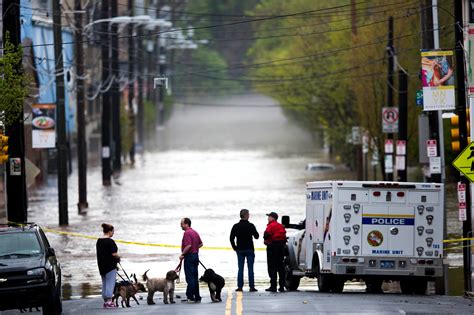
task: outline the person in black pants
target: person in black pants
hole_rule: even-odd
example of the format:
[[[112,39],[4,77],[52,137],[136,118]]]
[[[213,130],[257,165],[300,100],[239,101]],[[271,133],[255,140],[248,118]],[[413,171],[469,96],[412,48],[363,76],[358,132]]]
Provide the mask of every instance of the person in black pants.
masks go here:
[[[238,273],[237,282],[238,286],[236,291],[242,291],[243,285],[244,262],[247,260],[249,288],[250,293],[258,291],[255,287],[254,280],[254,273],[253,268],[255,257],[254,246],[252,237],[258,240],[259,234],[254,225],[248,221],[249,217],[249,210],[243,208],[240,212],[240,216],[241,220],[233,226],[230,235],[230,242],[237,255],[238,261]],[[237,239],[237,244],[235,244],[235,239]]]
[[[277,274],[278,274],[279,286],[278,291],[284,292],[285,276],[284,262],[285,254],[286,235],[286,231],[283,225],[277,222],[278,214],[274,212],[268,213],[268,224],[263,236],[264,242],[267,246],[267,262],[268,272],[270,279],[270,287],[266,289],[266,291],[275,292],[277,291]]]

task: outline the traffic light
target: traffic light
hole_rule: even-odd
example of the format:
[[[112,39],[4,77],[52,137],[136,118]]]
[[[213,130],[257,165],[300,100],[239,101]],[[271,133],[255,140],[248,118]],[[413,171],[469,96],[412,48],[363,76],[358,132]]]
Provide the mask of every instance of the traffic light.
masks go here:
[[[4,135],[0,133],[0,164],[3,164],[7,162],[8,160],[8,141],[9,137],[5,136]]]
[[[451,121],[451,147],[454,152],[459,152],[461,148],[460,141],[459,120],[459,116],[455,114],[453,114],[450,119]],[[469,111],[469,109],[466,109],[467,121],[467,134],[470,135]],[[469,144],[471,141],[470,136],[469,136],[468,135],[467,141]]]

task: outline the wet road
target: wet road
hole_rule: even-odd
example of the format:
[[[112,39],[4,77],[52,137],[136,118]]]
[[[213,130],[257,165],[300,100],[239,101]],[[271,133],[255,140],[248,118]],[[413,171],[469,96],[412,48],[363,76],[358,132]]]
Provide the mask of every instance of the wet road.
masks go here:
[[[77,215],[77,173],[73,173],[69,180],[69,228],[58,228],[57,184],[55,176],[49,176],[47,184],[30,193],[29,220],[49,228],[95,236],[101,236],[100,224],[106,222],[115,225],[115,239],[148,243],[179,245],[181,240],[180,218],[186,216],[192,218],[192,227],[200,233],[205,246],[229,247],[229,230],[238,220],[239,209],[244,208],[250,209],[250,219],[262,234],[266,224],[266,214],[270,211],[291,215],[293,221],[303,220],[305,207],[305,182],[313,180],[336,179],[350,179],[354,176],[343,168],[327,172],[306,172],[305,165],[311,162],[326,162],[327,158],[318,141],[286,119],[273,100],[264,97],[243,97],[214,100],[201,100],[197,103],[211,106],[178,105],[165,128],[157,131],[157,138],[148,142],[148,150],[138,156],[135,166],[124,165],[121,177],[112,187],[102,187],[100,166],[90,166],[88,172],[88,214]],[[65,299],[95,295],[100,292],[100,279],[96,264],[94,240],[48,232],[48,238],[55,248],[63,269],[63,293]],[[176,267],[180,250],[176,248],[119,244],[119,253],[123,256],[122,264],[127,272],[141,274],[149,268],[151,276],[163,276],[167,271]],[[235,254],[230,250],[201,250],[201,261],[225,277],[229,287],[234,287],[237,267]],[[265,251],[257,250],[255,268],[256,285],[263,290],[268,284]],[[307,280],[306,284],[311,287],[315,285],[314,280]],[[261,249],[264,245],[260,239],[255,245]],[[212,106],[226,102],[228,107]],[[455,263],[460,260],[452,256]],[[177,288],[185,288],[182,283]]]

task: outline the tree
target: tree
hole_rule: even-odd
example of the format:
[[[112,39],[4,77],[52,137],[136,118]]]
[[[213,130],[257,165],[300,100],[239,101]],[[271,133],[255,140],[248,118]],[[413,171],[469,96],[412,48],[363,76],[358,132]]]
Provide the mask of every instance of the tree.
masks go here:
[[[3,122],[5,127],[7,128],[14,124],[19,119],[23,119],[23,104],[24,100],[28,95],[28,76],[23,72],[22,65],[23,50],[21,46],[15,47],[9,40],[8,33],[5,38],[3,54],[0,58],[0,73],[1,77],[0,82],[0,110],[3,114]]]

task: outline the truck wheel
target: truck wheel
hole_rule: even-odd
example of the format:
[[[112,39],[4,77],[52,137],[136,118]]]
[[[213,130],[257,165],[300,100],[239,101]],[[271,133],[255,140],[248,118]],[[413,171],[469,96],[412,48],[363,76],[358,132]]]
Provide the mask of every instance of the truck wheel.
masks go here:
[[[420,295],[424,295],[426,294],[427,286],[427,280],[425,279],[414,279],[413,284],[413,290],[414,294]]]
[[[327,293],[331,291],[331,275],[325,274],[323,274],[320,272],[319,271],[317,279],[318,283],[318,288],[320,292]]]
[[[345,282],[345,279],[334,277],[332,277],[331,282],[331,287],[330,291],[333,293],[342,293],[343,291],[344,286]]]
[[[382,284],[383,280],[379,279],[365,279],[366,287],[366,292],[369,293],[376,294],[383,293],[382,286]]]
[[[51,290],[51,294],[48,298],[43,305],[42,310],[43,308],[43,314],[53,315],[62,313],[62,308],[61,289],[57,290],[53,286]]]
[[[293,275],[291,268],[289,265],[286,265],[285,268],[285,288],[290,291],[296,291],[299,286],[301,277]]]
[[[412,282],[410,278],[405,278],[400,280],[400,289],[402,294],[405,294],[409,295],[413,294],[413,280]]]

